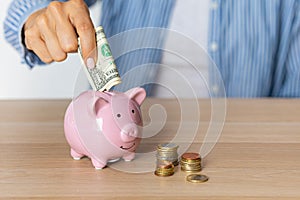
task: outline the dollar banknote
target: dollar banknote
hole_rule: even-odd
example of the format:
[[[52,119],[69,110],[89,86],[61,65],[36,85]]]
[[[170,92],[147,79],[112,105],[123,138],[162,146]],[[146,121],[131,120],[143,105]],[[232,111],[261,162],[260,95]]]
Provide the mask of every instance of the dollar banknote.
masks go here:
[[[122,82],[121,81],[121,80],[111,52],[110,47],[105,36],[103,29],[100,25],[96,30],[97,53],[97,60],[94,68],[91,69],[87,67],[85,63],[83,58],[81,46],[79,40],[79,45],[78,52],[80,56],[83,66],[84,70],[86,74],[90,84],[94,90],[99,91],[110,90],[110,88]]]

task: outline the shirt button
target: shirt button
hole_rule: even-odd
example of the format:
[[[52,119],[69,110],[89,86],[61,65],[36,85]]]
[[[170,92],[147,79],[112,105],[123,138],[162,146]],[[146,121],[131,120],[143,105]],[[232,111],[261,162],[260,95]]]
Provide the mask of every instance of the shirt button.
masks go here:
[[[213,85],[215,86],[212,86],[212,92],[216,95],[217,95],[219,91],[219,87],[217,85]]]
[[[213,10],[217,10],[219,6],[218,2],[214,1],[211,3],[211,9]]]
[[[212,42],[210,46],[210,48],[212,52],[216,52],[218,49],[218,44],[216,42]]]

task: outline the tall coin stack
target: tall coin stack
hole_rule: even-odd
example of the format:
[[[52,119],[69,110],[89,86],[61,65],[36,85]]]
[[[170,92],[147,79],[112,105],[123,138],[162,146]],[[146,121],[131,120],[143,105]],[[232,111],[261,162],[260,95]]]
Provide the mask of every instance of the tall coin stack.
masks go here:
[[[201,158],[200,154],[196,153],[184,153],[181,157],[180,163],[181,167],[181,170],[187,172],[197,172],[201,171],[202,168],[201,163]]]
[[[175,170],[175,166],[178,165],[178,152],[177,154],[178,145],[170,143],[164,143],[166,144],[161,144],[157,146],[157,150],[156,159],[157,157],[156,169],[154,173],[155,175],[160,176],[169,176],[173,175]]]
[[[177,151],[179,146],[173,143],[165,143],[163,144],[159,144],[157,147],[157,160],[165,161],[170,162],[175,166],[177,166],[179,164],[178,159],[178,155]]]

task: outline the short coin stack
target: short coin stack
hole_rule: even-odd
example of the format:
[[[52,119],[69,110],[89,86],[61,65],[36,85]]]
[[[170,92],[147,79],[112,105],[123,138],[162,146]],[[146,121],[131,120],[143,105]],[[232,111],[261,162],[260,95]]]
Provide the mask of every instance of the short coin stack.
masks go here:
[[[178,152],[177,154],[178,145],[177,145],[173,143],[165,143],[157,146],[157,160],[160,161],[165,161],[170,162],[175,166],[177,166],[179,164],[178,161]]]
[[[202,168],[201,163],[201,159],[200,154],[196,153],[184,153],[181,157],[180,163],[181,167],[181,170],[187,172],[197,172],[201,171]]]

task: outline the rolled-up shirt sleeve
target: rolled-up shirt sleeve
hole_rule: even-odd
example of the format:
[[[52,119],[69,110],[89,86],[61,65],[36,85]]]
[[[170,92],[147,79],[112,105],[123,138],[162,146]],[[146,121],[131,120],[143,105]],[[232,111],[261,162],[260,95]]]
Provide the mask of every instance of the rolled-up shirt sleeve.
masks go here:
[[[6,17],[4,21],[4,35],[6,40],[17,50],[21,57],[21,63],[25,63],[31,68],[36,65],[42,65],[44,64],[34,52],[27,49],[22,42],[23,38],[22,33],[23,26],[28,17],[34,12],[38,10],[48,6],[48,4],[53,0],[13,0],[8,8]],[[95,0],[88,0],[84,2],[86,2],[89,7],[97,1]],[[61,2],[65,2],[67,0],[60,0]]]

